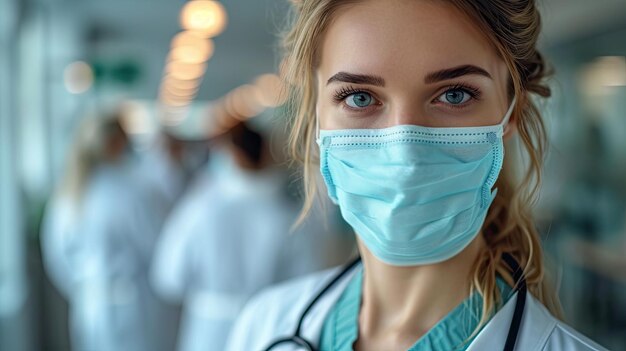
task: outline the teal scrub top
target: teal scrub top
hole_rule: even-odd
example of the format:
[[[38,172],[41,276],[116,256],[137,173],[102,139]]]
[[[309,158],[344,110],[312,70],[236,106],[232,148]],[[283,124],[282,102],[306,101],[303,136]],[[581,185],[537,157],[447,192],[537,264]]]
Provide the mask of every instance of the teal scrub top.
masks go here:
[[[482,309],[482,299],[479,293],[474,293],[449,313],[416,342],[408,351],[447,351],[454,350],[465,351],[473,339],[469,338],[479,322]],[[320,343],[321,350],[331,350],[336,351],[353,350],[352,346],[358,337],[358,318],[361,301],[361,294],[363,275],[362,267],[358,267],[359,271],[355,274],[324,322]],[[503,304],[510,298],[514,290],[506,284],[499,276],[496,282],[502,296]]]

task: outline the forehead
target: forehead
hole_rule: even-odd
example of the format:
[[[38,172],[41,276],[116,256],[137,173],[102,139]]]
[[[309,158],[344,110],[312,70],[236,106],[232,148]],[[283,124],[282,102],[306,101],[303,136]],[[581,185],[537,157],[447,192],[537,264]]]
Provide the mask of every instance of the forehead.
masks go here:
[[[336,13],[323,38],[321,49],[320,70],[329,70],[328,74],[333,74],[337,71],[345,70],[379,74],[384,76],[411,79],[417,78],[411,72],[421,72],[425,75],[429,71],[441,69],[467,64],[473,64],[493,72],[497,70],[498,65],[502,63],[493,47],[470,19],[454,7],[442,1],[432,0],[368,0],[344,6]]]

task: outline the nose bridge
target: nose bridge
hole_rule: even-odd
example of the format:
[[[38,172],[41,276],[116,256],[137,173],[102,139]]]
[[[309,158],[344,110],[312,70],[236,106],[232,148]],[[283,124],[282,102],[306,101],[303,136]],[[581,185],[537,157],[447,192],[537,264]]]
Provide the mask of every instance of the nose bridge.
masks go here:
[[[408,97],[400,98],[395,101],[393,107],[390,112],[391,114],[389,119],[393,125],[421,125],[424,121],[425,116],[425,112],[422,107],[424,107],[417,103],[417,99],[412,99]]]
[[[417,121],[419,121],[418,115],[408,112],[399,111],[393,115],[392,121],[394,125],[416,125],[421,124]]]

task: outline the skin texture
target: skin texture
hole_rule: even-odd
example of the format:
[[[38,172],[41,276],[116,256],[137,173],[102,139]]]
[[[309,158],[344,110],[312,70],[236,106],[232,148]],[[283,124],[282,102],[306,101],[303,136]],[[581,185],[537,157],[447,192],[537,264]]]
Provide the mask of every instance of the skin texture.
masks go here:
[[[316,75],[318,83],[318,97],[316,109],[321,129],[383,128],[408,124],[432,127],[461,127],[494,125],[500,123],[511,101],[507,98],[508,69],[494,49],[471,21],[456,9],[440,1],[418,0],[393,0],[379,1],[369,0],[347,5],[337,12],[323,38]],[[406,350],[468,296],[471,266],[485,244],[480,234],[466,249],[448,261],[432,265],[409,267],[391,266],[377,260],[360,241],[359,246],[364,265],[363,297],[359,317],[359,336],[354,346],[356,350]],[[426,83],[428,73],[472,64],[485,71],[490,77],[480,74],[467,74],[456,78]],[[376,77],[376,82],[359,83],[339,72]],[[480,91],[476,100],[458,89],[458,84],[471,86],[469,91]],[[446,91],[462,96],[463,103],[455,104],[446,98]],[[505,130],[505,139],[514,133],[515,115]],[[355,101],[360,99],[367,106],[354,108]]]
[[[322,45],[321,58],[317,71],[318,97],[317,109],[322,129],[367,128],[382,128],[402,124],[413,124],[434,127],[453,127],[489,125],[498,123],[504,115],[509,104],[506,92],[508,73],[506,66],[489,43],[468,19],[451,6],[435,1],[394,0],[390,1],[366,1],[344,7],[337,15],[325,34]],[[351,111],[346,109],[344,104],[337,104],[332,96],[343,87],[363,89],[371,93],[376,99],[378,104],[367,111]],[[473,101],[459,109],[441,102],[433,102],[446,90],[458,83],[471,85],[481,91],[480,101]],[[430,72],[469,64],[477,66],[490,73],[492,79],[479,75],[467,75],[460,78],[429,84],[424,83],[425,76]],[[378,76],[385,80],[385,87],[337,82],[327,83],[330,78],[338,72],[345,72]]]

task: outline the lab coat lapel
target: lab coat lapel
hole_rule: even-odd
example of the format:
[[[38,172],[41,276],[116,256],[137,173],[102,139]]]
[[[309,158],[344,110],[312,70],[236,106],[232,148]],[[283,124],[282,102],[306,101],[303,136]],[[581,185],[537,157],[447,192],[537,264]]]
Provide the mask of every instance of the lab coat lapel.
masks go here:
[[[540,307],[531,295],[527,293],[526,302],[526,306],[522,317],[520,329],[516,343],[515,350],[540,350],[548,337],[551,330],[555,322],[553,318],[546,317],[550,314],[541,313]],[[502,350],[507,337],[518,296],[517,292],[502,308],[487,324],[468,348],[467,351],[495,350]]]
[[[503,349],[506,339],[515,307],[515,303],[519,294],[515,293],[500,310],[493,317],[480,332],[468,348],[467,351],[498,350]],[[522,324],[526,316],[522,315]]]
[[[351,280],[355,273],[359,271],[358,266],[355,267],[333,287],[328,291],[324,295],[315,305],[307,315],[303,322],[302,331],[302,335],[305,339],[310,341],[317,348],[319,347],[319,343],[324,322],[326,318]],[[312,300],[317,295],[317,291],[316,291],[308,301]],[[334,277],[330,277],[329,281]],[[303,309],[307,306],[305,305]]]

